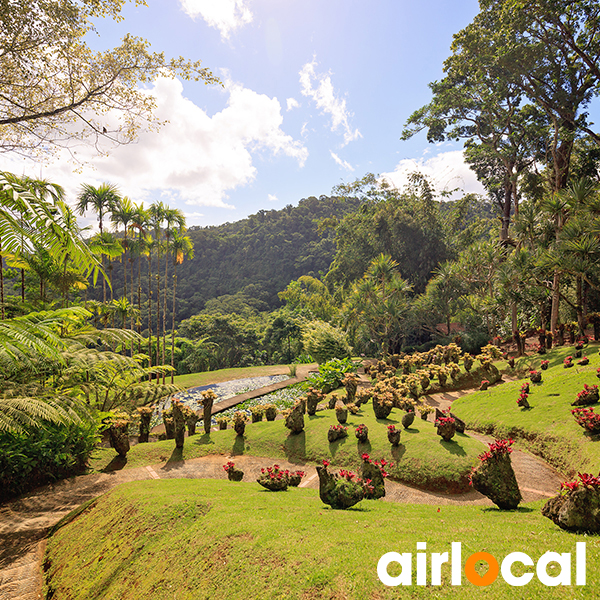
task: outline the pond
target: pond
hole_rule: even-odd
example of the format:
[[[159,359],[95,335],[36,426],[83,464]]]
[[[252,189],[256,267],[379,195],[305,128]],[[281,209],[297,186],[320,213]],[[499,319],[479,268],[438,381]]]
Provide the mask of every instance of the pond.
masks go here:
[[[194,411],[202,411],[202,391],[212,389],[217,396],[214,404],[241,394],[289,379],[289,375],[271,375],[269,376],[264,376],[240,379],[190,388],[186,391],[177,393],[172,397],[180,400]],[[172,398],[168,398],[159,404],[153,418],[153,426],[162,423],[162,411],[170,407]]]

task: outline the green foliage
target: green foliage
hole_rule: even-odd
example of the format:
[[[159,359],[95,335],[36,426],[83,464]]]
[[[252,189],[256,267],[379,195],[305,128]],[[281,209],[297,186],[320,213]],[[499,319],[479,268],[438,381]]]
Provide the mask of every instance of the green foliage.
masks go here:
[[[30,490],[39,485],[79,473],[85,466],[98,440],[98,429],[96,423],[88,421],[81,421],[77,423],[63,424],[52,424],[46,423],[44,427],[18,433],[0,432],[0,502]]]
[[[347,342],[345,334],[341,330],[321,321],[312,321],[304,327],[303,342],[306,351],[320,364],[326,362],[334,358],[346,358],[350,356],[351,350]]]
[[[310,276],[305,275],[291,282],[284,291],[278,294],[279,298],[286,302],[286,307],[294,311],[307,311],[315,319],[326,321],[331,321],[337,311],[334,301],[327,288],[322,282],[315,278]]]
[[[432,270],[441,262],[449,257],[440,212],[440,205],[428,181],[416,174],[410,186],[402,192],[377,179],[374,175],[369,174],[362,179],[350,184],[338,186],[335,192],[349,199],[361,198],[362,202],[361,209],[344,216],[336,230],[337,253],[325,280],[328,285],[338,284],[345,287],[362,277],[372,260],[383,253],[402,265],[401,275],[419,291],[423,290]]]
[[[335,252],[334,240],[335,232],[331,227],[319,228],[319,224],[325,219],[342,216],[356,209],[358,203],[354,201],[344,202],[335,197],[320,196],[301,199],[297,206],[288,206],[280,210],[261,211],[243,220],[214,227],[191,227],[187,233],[194,245],[195,255],[193,259],[185,262],[178,268],[178,315],[185,320],[206,308],[213,312],[236,312],[242,314],[280,307],[278,295],[292,281],[304,275],[314,275],[328,269]],[[115,293],[122,289],[122,275],[119,269],[114,276]],[[212,298],[219,298],[218,302],[206,304]]]
[[[596,473],[600,468],[600,457],[595,449],[596,443],[583,432],[571,415],[572,403],[585,384],[596,382],[596,370],[600,365],[600,356],[588,348],[590,363],[586,366],[575,365],[572,369],[563,369],[563,359],[574,351],[572,347],[556,348],[544,356],[523,357],[515,366],[522,371],[540,368],[540,360],[545,358],[551,362],[543,377],[543,383],[538,385],[531,384],[529,398],[530,410],[521,410],[516,404],[522,381],[507,382],[502,385],[461,397],[453,403],[452,412],[466,422],[468,428],[486,432],[500,438],[514,438],[550,463],[562,473],[571,474],[578,471]]]
[[[358,364],[353,362],[349,357],[342,359],[333,359],[319,365],[319,370],[317,374],[312,374],[302,383],[302,387],[307,390],[312,387],[316,388],[327,393],[340,387],[346,373],[356,373]]]
[[[210,369],[218,369],[262,364],[264,360],[260,345],[262,324],[259,320],[250,318],[246,319],[237,314],[199,314],[183,321],[179,329],[180,334],[192,340],[198,340],[194,343],[193,350],[198,358],[194,359],[196,365],[200,359],[199,350],[203,354]],[[194,363],[186,358],[184,362],[191,368]]]
[[[343,309],[345,319],[348,324],[354,340],[358,343],[361,349],[366,348],[372,351],[386,354],[400,350],[405,333],[404,325],[409,309],[408,294],[412,287],[403,279],[398,271],[399,264],[388,255],[382,254],[372,260],[363,277],[353,284]]]

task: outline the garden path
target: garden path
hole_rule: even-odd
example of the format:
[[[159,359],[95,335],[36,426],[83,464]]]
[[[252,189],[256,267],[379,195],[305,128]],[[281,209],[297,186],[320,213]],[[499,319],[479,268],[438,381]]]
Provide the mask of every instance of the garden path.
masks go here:
[[[106,473],[98,473],[76,477],[43,487],[18,499],[0,505],[0,600],[37,600],[42,597],[42,562],[48,531],[73,509],[122,483],[131,481],[170,478],[226,478],[222,465],[231,457],[223,456],[209,456],[181,462],[162,464]],[[527,453],[516,450],[511,456],[524,501],[543,499],[557,494],[562,477],[544,462]],[[441,506],[473,504],[491,506],[491,501],[474,491],[460,495],[448,495],[429,492],[387,480],[385,501],[403,503],[417,503]],[[245,481],[255,480],[262,467],[272,463],[273,459],[244,456],[234,456],[236,466],[245,472]],[[278,461],[281,467],[305,470],[306,475],[301,486],[318,489],[318,480],[315,467]],[[446,408],[455,398],[469,392],[465,390],[430,396],[428,400],[431,405]],[[485,442],[491,439],[479,434],[468,432],[475,438]]]

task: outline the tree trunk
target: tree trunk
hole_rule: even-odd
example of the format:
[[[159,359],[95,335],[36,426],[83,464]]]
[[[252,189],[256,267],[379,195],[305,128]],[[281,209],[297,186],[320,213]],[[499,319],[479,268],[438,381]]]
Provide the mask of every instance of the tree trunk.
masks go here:
[[[148,333],[148,345],[149,367],[152,367],[153,363],[152,358],[152,304],[151,269],[151,253],[149,253],[148,258]]]
[[[171,365],[174,369],[174,357],[175,335],[175,319],[176,297],[177,275],[177,264],[175,261],[174,266],[173,287],[172,310],[172,324],[171,347]],[[174,371],[171,372],[171,384],[175,383],[174,382]]]
[[[500,234],[500,242],[505,243],[509,238],[509,228],[511,219],[512,199],[512,183],[509,177],[506,175],[504,185],[504,200],[502,208],[502,218]]]
[[[576,275],[576,307],[577,319],[579,330],[579,335],[585,335],[585,320],[583,310],[583,277],[580,275]]]
[[[555,340],[557,336],[557,329],[559,313],[560,291],[560,272],[557,270],[555,270],[553,279],[552,288],[552,302],[550,324],[551,331]]]
[[[138,352],[141,353],[141,320],[142,316],[141,305],[141,267],[142,259],[141,261],[141,254],[138,258],[138,308],[139,312],[138,321],[138,333],[140,337],[138,340]]]
[[[158,249],[157,254],[157,274],[156,278],[157,282],[157,310],[156,333],[157,340],[156,359],[156,365],[160,365],[160,249]],[[156,375],[156,384],[158,385],[160,382],[160,375],[158,372]]]
[[[162,359],[162,363],[165,364],[166,334],[166,311],[167,305],[168,273],[168,256],[168,244],[167,246],[167,253],[165,259],[165,270],[164,291],[163,314],[162,324],[163,336]],[[166,377],[166,373],[163,371],[163,384],[165,384]]]
[[[513,300],[511,307],[511,324],[513,339],[517,346],[517,355],[522,357],[522,345],[520,335],[518,328],[518,322],[517,303]]]

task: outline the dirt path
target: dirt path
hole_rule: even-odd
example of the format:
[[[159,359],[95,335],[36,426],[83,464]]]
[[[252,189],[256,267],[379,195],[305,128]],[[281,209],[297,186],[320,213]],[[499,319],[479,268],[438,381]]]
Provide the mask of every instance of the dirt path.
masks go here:
[[[104,493],[117,485],[128,481],[173,478],[226,478],[222,466],[230,457],[224,456],[210,456],[178,463],[155,465],[108,473],[84,475],[43,487],[21,498],[0,505],[0,600],[38,600],[41,596],[41,566],[48,530],[63,517],[84,502]],[[562,479],[559,474],[535,456],[517,450],[511,455],[518,482],[525,502],[546,498],[557,494]],[[439,505],[493,505],[487,498],[474,491],[460,495],[447,495],[429,492],[387,480],[385,501],[401,503],[413,503]],[[244,470],[246,482],[255,480],[262,467],[273,462],[270,458],[235,456],[236,466]],[[307,472],[301,486],[318,489],[318,480],[315,467],[277,461],[284,468],[302,468]],[[438,394],[427,397],[428,403],[446,409],[454,399],[469,391]],[[485,443],[492,439],[470,431],[471,436]]]

